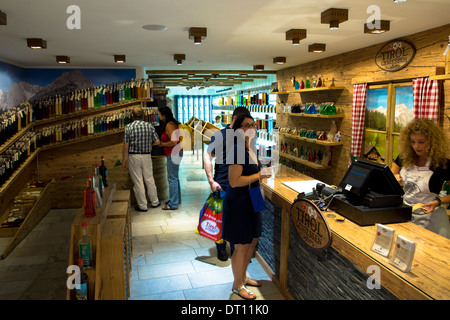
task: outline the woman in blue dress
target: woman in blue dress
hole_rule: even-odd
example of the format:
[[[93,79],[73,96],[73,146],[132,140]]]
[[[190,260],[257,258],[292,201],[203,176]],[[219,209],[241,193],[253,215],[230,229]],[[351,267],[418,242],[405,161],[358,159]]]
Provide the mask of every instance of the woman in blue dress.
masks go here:
[[[256,140],[256,133],[254,119],[249,115],[243,115],[238,117],[232,127],[235,131],[235,140],[234,147],[229,149],[227,156],[227,163],[229,167],[228,177],[229,181],[229,187],[225,196],[223,204],[223,238],[236,246],[232,256],[232,268],[234,279],[232,291],[244,299],[255,299],[257,296],[247,289],[245,285],[250,286],[261,286],[259,282],[247,276],[247,268],[253,255],[261,233],[262,225],[260,213],[254,211],[249,192],[249,188],[259,186],[259,181],[270,176],[260,175],[260,165],[257,158],[256,152],[256,148],[251,147]]]

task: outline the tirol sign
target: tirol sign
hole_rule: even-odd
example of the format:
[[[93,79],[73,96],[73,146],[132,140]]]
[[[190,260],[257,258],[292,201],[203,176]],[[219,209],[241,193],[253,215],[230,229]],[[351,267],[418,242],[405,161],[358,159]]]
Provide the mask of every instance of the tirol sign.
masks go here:
[[[293,223],[299,235],[305,242],[309,246],[314,249],[321,250],[328,248],[331,243],[331,232],[326,220],[316,205],[308,199],[297,199],[291,206],[290,212]]]
[[[375,61],[378,67],[386,71],[390,72],[394,72],[400,70],[405,67],[411,62],[415,55],[416,50],[414,46],[410,43],[403,40],[396,40],[388,43],[383,46],[378,52],[375,58]]]

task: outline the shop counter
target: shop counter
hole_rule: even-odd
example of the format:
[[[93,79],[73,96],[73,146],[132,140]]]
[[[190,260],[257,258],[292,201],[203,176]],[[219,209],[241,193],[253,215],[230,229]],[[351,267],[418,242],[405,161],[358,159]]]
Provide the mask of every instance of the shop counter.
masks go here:
[[[290,217],[290,208],[298,193],[282,183],[292,181],[312,180],[312,178],[281,165],[280,172],[270,179],[263,180],[262,184],[267,207],[263,212],[263,231],[258,248],[258,257],[269,272],[282,293],[289,299],[367,299],[371,300],[418,299],[435,299],[439,300],[450,299],[450,240],[429,231],[410,222],[386,224],[395,230],[395,235],[401,235],[417,244],[411,272],[403,272],[389,263],[389,259],[370,250],[374,238],[375,226],[359,226],[338,213],[329,210],[323,213],[331,231],[332,238],[330,246],[323,250],[312,249],[299,236]]]

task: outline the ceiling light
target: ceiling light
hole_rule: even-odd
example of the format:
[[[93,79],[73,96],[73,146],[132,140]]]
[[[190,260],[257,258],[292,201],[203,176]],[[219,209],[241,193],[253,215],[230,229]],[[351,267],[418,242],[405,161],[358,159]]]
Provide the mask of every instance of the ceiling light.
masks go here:
[[[123,63],[127,60],[126,59],[125,55],[114,55],[114,61],[117,63]]]
[[[167,27],[163,25],[159,25],[154,24],[150,25],[145,25],[144,24],[143,29],[151,31],[162,31],[167,30]]]
[[[5,12],[1,11],[0,12],[0,25],[7,25],[7,17]]]
[[[329,24],[330,26],[330,30],[335,30],[339,29],[339,24],[348,20],[348,9],[341,9],[331,8],[321,13],[321,23],[324,24]]]
[[[248,77],[248,74],[243,73],[239,75],[242,77]]]
[[[253,68],[254,71],[263,71],[264,69],[264,65],[254,65]]]
[[[27,41],[27,46],[32,49],[43,49],[47,48],[47,44],[46,40],[45,40],[38,38],[28,38]]]
[[[185,59],[185,54],[174,54],[174,60],[177,61],[177,65],[182,65],[182,61],[186,60]]]
[[[273,63],[276,64],[282,64],[286,63],[286,57],[274,57],[273,59]]]
[[[66,56],[56,56],[56,59],[57,63],[63,64],[70,63],[70,57]]]
[[[194,44],[199,45],[201,44],[201,41],[205,39],[207,35],[207,29],[202,27],[201,28],[197,27],[191,27],[189,30],[189,39],[194,39]]]
[[[364,23],[364,33],[374,34],[378,34],[383,33],[390,30],[390,21],[388,20],[374,20],[373,22],[369,23],[368,22]]]
[[[325,51],[326,49],[326,44],[319,43],[315,43],[308,46],[308,52],[320,53]]]
[[[394,0],[394,3],[401,3],[406,2],[406,0]]]
[[[306,29],[291,29],[287,31],[286,32],[286,40],[292,40],[292,44],[295,45],[299,45],[300,41],[301,40],[306,38]]]

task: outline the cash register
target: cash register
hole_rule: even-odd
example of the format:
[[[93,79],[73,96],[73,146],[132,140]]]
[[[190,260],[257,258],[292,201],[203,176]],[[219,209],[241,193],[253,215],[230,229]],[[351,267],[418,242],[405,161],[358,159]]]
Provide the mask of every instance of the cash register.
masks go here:
[[[351,164],[339,185],[342,192],[336,193],[329,202],[328,208],[351,220],[361,226],[372,225],[379,223],[383,224],[405,222],[411,220],[412,210],[410,206],[403,204],[403,197],[404,191],[396,179],[387,165],[358,158]]]

